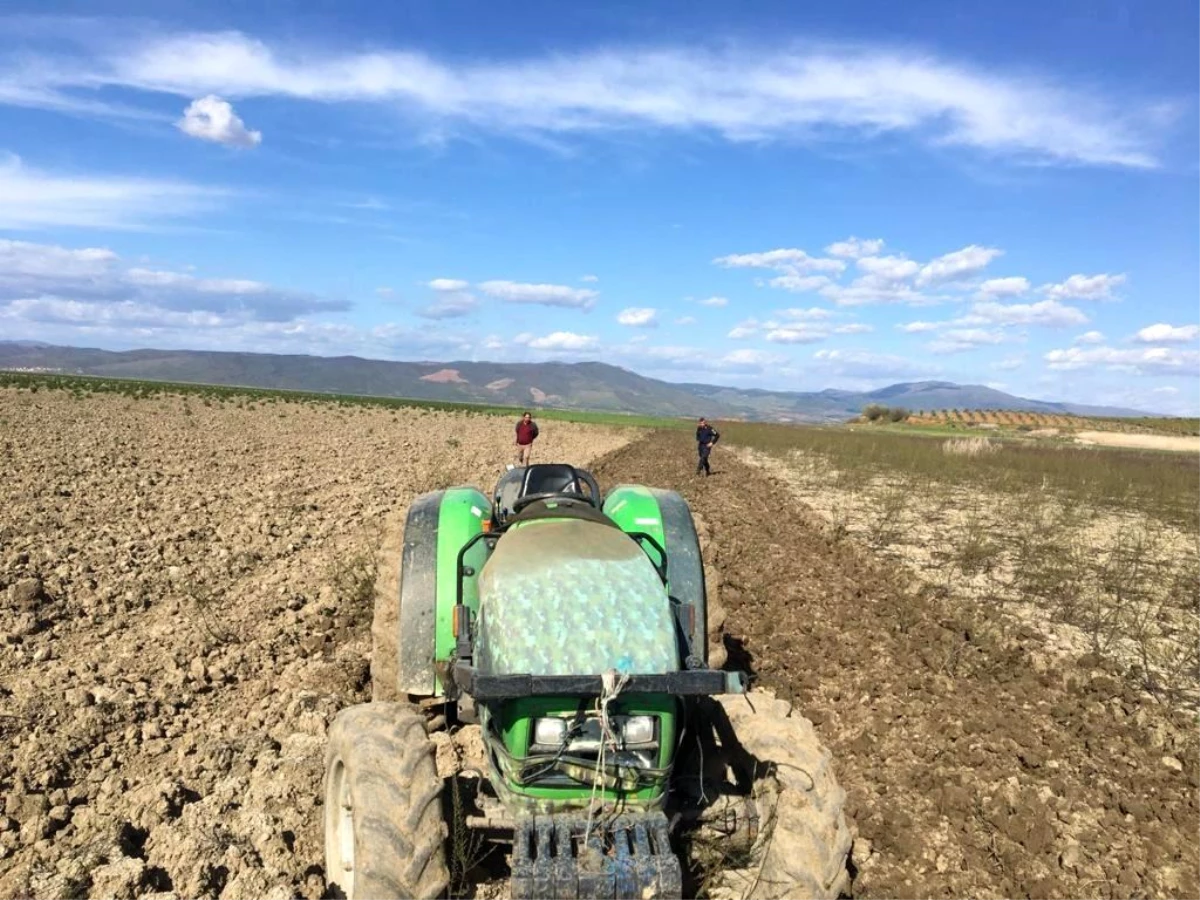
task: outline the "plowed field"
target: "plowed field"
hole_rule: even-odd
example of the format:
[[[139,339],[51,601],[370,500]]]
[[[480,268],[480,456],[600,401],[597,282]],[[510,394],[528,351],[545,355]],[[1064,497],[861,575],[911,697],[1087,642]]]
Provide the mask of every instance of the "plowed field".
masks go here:
[[[338,708],[368,698],[372,557],[385,520],[401,516],[416,493],[453,483],[490,484],[511,456],[511,421],[424,412],[270,403],[247,408],[168,397],[137,400],[11,390],[0,396],[0,897],[320,897],[325,890],[318,803],[325,729]],[[1191,897],[1198,893],[1197,766],[1193,721],[1157,711],[1089,660],[1042,672],[1032,667],[1016,633],[1008,636],[924,598],[850,542],[832,542],[786,486],[717,450],[713,478],[696,479],[689,436],[622,433],[599,427],[544,423],[535,458],[595,465],[601,485],[637,480],[680,489],[705,521],[714,580],[723,600],[729,664],[744,666],[810,718],[831,747],[857,831],[855,896]]]
[[[1191,897],[1200,894],[1198,770],[1194,719],[1152,706],[1087,657],[1058,669],[1036,668],[1016,633],[929,601],[859,547],[831,537],[786,485],[722,452],[713,453],[714,476],[694,477],[694,452],[686,435],[667,435],[629,445],[596,468],[602,483],[627,480],[676,486],[708,525],[711,561],[719,574],[730,665],[747,667],[813,722],[831,748],[857,829],[855,897]]]

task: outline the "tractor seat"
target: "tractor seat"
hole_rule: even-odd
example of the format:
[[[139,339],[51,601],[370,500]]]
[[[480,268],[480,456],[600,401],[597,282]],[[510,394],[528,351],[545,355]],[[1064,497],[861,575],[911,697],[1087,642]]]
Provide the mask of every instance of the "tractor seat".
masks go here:
[[[493,494],[493,514],[497,525],[504,526],[513,515],[524,511],[522,507],[538,505],[541,499],[572,500],[578,503],[590,503],[598,512],[601,501],[599,488],[591,475],[568,464],[558,463],[543,463],[522,467],[514,467],[504,474],[497,484]]]
[[[581,489],[575,468],[566,464],[537,464],[527,467],[522,486],[522,495],[541,493],[579,493]]]

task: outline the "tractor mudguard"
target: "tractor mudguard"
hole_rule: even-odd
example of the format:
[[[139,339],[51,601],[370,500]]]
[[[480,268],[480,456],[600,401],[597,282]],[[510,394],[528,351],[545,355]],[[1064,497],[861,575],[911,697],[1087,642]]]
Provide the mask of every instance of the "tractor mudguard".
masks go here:
[[[398,650],[398,676],[401,690],[414,695],[440,695],[445,689],[435,669],[435,661],[448,659],[454,650],[453,615],[457,589],[457,556],[466,542],[483,530],[483,522],[490,517],[490,505],[485,495],[473,487],[455,487],[422,494],[410,506],[406,520],[401,568]],[[478,572],[486,557],[487,548],[481,541],[469,550],[464,561]],[[478,596],[475,577],[464,578],[464,604],[478,612]]]
[[[706,588],[702,555],[695,524],[686,500],[676,491],[637,485],[624,484],[615,486],[605,497],[602,510],[626,533],[641,532],[649,534],[663,546],[667,559],[667,581],[670,595],[693,610],[694,626],[689,636],[694,654],[707,665],[708,656]],[[651,544],[644,543],[643,548],[652,561],[659,563],[658,554]]]

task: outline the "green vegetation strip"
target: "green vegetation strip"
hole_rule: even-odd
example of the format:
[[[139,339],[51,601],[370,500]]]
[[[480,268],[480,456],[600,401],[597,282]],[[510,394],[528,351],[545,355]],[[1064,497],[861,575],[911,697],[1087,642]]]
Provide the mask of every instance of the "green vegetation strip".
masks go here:
[[[64,374],[16,372],[0,370],[0,388],[66,390],[81,398],[90,394],[110,393],[140,399],[157,395],[191,396],[210,401],[245,401],[271,403],[277,402],[369,407],[423,409],[478,415],[517,416],[527,407],[541,419],[623,427],[662,428],[688,428],[693,424],[692,420],[619,413],[611,411],[579,410],[543,407],[532,404],[528,407],[478,404],[371,395],[359,395],[263,388],[247,386],[175,382]]]

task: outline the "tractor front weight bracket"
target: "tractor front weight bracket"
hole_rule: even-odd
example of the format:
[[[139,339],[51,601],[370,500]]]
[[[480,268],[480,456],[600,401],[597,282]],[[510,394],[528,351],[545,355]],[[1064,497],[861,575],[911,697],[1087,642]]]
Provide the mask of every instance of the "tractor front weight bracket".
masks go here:
[[[545,900],[574,900],[578,898],[642,898],[660,900],[682,897],[682,873],[680,863],[670,844],[668,819],[660,810],[655,812],[623,815],[615,819],[601,817],[591,822],[582,814],[559,814],[519,818],[515,826],[512,861],[511,895],[515,897]]]

